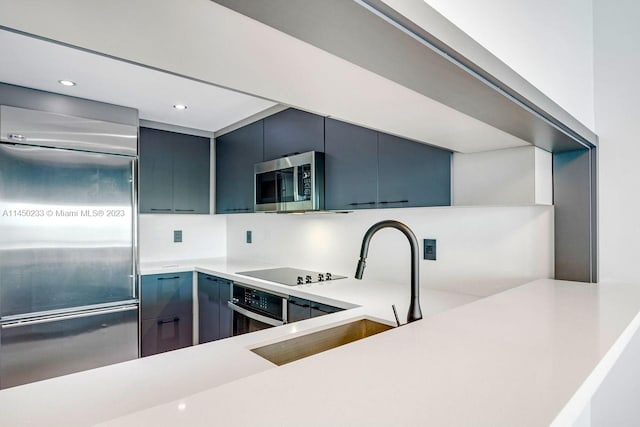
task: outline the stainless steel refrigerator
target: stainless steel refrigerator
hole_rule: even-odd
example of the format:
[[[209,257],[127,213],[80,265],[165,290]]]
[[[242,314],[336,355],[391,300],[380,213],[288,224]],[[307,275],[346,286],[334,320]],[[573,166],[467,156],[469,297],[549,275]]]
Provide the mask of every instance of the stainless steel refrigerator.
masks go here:
[[[136,179],[137,127],[6,106],[0,106],[0,389],[127,360],[138,357],[138,306],[136,282]]]

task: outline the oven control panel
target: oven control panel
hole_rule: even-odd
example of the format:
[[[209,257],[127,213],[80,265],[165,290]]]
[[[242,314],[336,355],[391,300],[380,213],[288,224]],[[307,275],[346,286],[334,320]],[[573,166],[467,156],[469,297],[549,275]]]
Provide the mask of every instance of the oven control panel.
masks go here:
[[[234,283],[233,290],[233,303],[251,310],[279,320],[283,320],[283,312],[284,302],[283,297],[272,294],[264,291],[238,285]]]

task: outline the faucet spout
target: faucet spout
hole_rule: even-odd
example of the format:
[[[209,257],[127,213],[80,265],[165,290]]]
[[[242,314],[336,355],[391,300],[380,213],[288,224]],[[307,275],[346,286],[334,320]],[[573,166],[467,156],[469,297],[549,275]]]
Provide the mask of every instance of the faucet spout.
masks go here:
[[[378,231],[385,228],[393,228],[398,230],[406,236],[409,242],[411,249],[411,298],[407,321],[412,322],[421,319],[422,316],[419,299],[419,247],[417,239],[415,235],[409,227],[400,222],[392,220],[385,220],[375,224],[368,229],[363,238],[360,255],[355,274],[355,279],[362,279],[364,271],[366,265],[365,261],[368,254],[369,244],[374,234]]]

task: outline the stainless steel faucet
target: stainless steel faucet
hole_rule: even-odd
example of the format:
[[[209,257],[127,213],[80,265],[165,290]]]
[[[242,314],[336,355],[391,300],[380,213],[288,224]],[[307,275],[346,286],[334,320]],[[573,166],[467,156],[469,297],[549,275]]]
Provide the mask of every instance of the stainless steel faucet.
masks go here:
[[[363,238],[360,255],[355,275],[355,279],[362,279],[363,273],[366,265],[365,260],[367,256],[370,241],[374,234],[378,231],[385,228],[394,228],[402,232],[408,239],[411,249],[411,299],[408,314],[407,321],[411,322],[422,319],[422,316],[419,299],[419,248],[417,238],[408,226],[400,222],[392,220],[385,220],[375,224],[368,229]]]

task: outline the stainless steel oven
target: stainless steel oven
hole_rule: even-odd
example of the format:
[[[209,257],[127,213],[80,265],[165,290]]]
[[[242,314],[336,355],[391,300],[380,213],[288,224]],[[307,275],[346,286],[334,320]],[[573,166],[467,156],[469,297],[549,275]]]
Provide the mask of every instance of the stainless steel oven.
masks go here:
[[[287,297],[283,295],[279,295],[261,290],[255,289],[234,283],[233,290],[232,301],[228,302],[228,306],[232,311],[232,316],[233,336],[235,336],[285,324],[287,320]]]
[[[324,209],[324,153],[312,151],[256,164],[254,168],[255,206],[255,212],[284,212],[318,210]]]

